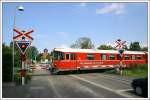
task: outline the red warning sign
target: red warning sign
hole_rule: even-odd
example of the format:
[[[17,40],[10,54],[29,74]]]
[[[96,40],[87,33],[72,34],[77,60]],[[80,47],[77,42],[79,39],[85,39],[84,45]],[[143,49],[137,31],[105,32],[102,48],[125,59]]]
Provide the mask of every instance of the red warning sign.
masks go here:
[[[25,54],[26,51],[29,46],[30,46],[31,42],[32,41],[16,41],[16,43],[19,49],[22,54]]]

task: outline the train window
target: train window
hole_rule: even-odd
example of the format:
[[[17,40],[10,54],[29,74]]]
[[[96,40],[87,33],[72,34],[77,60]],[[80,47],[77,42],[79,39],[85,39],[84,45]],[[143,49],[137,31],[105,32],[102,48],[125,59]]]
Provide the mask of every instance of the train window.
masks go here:
[[[112,60],[116,59],[115,58],[114,55],[109,55],[109,59]]]
[[[106,60],[106,54],[101,54],[101,60]]]
[[[53,54],[53,59],[56,60],[57,60],[58,56],[58,52],[54,51]]]
[[[69,60],[69,54],[66,54],[66,60]]]
[[[135,60],[136,59],[134,54],[133,56],[132,54],[132,60]]]
[[[71,55],[71,60],[76,60],[75,54],[73,52]]]
[[[141,58],[140,54],[139,56],[138,54],[137,59],[140,60]]]
[[[87,59],[90,60],[94,60],[94,54],[87,54]]]
[[[60,52],[58,56],[59,58],[59,60],[64,60],[64,54]]]
[[[129,60],[129,56],[127,55],[125,55],[124,58],[125,60]]]
[[[64,54],[62,52],[54,51],[53,54],[53,59],[56,60],[64,60]]]

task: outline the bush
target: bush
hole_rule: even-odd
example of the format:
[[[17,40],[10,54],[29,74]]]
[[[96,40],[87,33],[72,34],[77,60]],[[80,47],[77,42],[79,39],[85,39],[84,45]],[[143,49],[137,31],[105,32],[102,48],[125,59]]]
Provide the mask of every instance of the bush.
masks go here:
[[[3,46],[2,50],[3,48],[2,53],[3,51],[2,56],[2,81],[4,82],[8,82],[12,81],[12,56],[11,49],[7,46],[3,45]]]
[[[123,69],[123,76],[132,77],[144,77],[148,76],[148,65],[146,64],[135,64],[133,65],[132,63],[131,67],[126,67],[128,68]],[[116,74],[118,73],[114,70],[116,69],[114,69],[106,71],[106,73],[112,74]]]
[[[138,66],[138,64],[134,67],[128,68],[124,70],[123,69],[123,74],[124,76],[135,77],[143,77],[148,76],[148,65],[146,64],[139,64]]]
[[[11,82],[12,80],[13,65],[12,59],[13,61],[12,56],[12,43],[11,41],[10,46],[5,45],[5,43],[3,43],[2,48],[2,81],[5,82]],[[21,66],[19,53],[16,47],[15,50],[16,53],[14,57],[15,58],[14,61],[15,59],[14,64],[16,66]]]
[[[21,69],[17,68],[16,69],[16,74],[14,75],[14,79],[17,85],[21,85],[22,83],[22,78],[19,70]],[[32,74],[32,71],[28,69],[26,73],[25,80],[26,85],[29,81],[30,82]]]
[[[16,73],[14,77],[14,79],[17,85],[21,85],[22,83],[22,78],[20,74],[21,73]],[[30,82],[31,78],[31,74],[29,73],[27,73],[25,77],[25,82],[26,84]]]

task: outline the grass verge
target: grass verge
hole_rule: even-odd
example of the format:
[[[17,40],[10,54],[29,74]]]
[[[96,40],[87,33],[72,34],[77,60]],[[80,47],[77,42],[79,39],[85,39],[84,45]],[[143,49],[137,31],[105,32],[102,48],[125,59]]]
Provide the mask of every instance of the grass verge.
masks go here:
[[[16,83],[16,85],[21,85],[22,83],[22,78],[20,74],[20,72],[16,72],[14,76],[14,79]],[[28,70],[27,70],[25,78],[25,83],[26,85],[29,81],[30,82],[32,74],[32,72]]]
[[[148,64],[138,64],[140,65],[135,65],[129,68],[127,68],[123,69],[123,76],[128,77],[144,77],[148,76]],[[113,70],[109,70],[105,71],[105,73],[114,74],[118,75],[115,69],[111,69]]]

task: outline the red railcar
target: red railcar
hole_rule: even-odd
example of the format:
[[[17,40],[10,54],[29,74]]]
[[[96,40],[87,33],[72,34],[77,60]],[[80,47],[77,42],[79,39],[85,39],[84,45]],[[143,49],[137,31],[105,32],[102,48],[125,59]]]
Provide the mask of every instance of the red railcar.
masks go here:
[[[119,55],[117,50],[104,50],[86,49],[80,49],[62,48],[54,48],[53,52],[52,63],[52,72],[65,71],[79,70],[92,69],[102,69],[115,68],[119,67],[120,61]],[[138,51],[124,51],[123,55],[123,59],[122,60],[123,67],[130,67],[131,64],[146,64],[147,62],[147,53]]]

